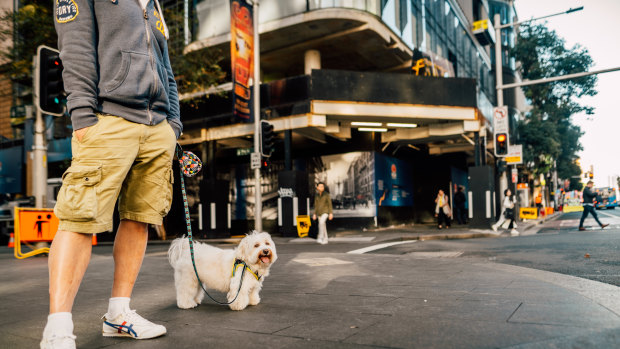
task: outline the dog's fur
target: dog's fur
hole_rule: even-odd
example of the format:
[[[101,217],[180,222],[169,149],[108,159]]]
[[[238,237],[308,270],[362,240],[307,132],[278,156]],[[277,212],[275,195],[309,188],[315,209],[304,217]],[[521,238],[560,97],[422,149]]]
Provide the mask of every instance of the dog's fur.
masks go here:
[[[236,296],[244,266],[239,266],[233,278],[232,273],[233,265],[236,259],[244,261],[250,269],[261,277],[258,281],[250,272],[246,270],[242,286],[236,300],[228,306],[233,310],[243,310],[249,305],[257,305],[260,301],[259,292],[272,264],[276,261],[277,257],[275,244],[268,233],[261,233],[254,231],[244,237],[235,250],[226,250],[194,241],[194,251],[196,267],[200,278],[206,288],[226,292],[228,302],[232,301]],[[172,243],[168,252],[168,258],[171,265],[174,269],[174,276],[178,307],[184,309],[194,308],[203,301],[204,292],[198,283],[191,261],[188,238],[176,238]]]

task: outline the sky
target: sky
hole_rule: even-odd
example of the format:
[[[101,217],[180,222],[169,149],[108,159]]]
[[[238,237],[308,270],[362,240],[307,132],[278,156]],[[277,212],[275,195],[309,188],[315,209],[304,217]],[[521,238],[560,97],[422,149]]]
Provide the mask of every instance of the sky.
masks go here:
[[[587,49],[595,64],[591,70],[620,67],[620,41],[617,36],[620,31],[620,0],[515,0],[515,7],[520,20],[540,17],[578,7],[585,6],[582,11],[557,16],[546,19],[548,28],[555,30],[558,35],[566,40],[567,47],[579,44]],[[579,99],[580,103],[595,107],[594,116],[574,115],[573,120],[585,133],[580,140],[584,150],[580,152],[582,168],[593,165],[595,186],[609,186],[609,176],[620,175],[620,157],[618,152],[620,129],[620,114],[618,101],[620,100],[620,71],[598,75],[597,96]]]

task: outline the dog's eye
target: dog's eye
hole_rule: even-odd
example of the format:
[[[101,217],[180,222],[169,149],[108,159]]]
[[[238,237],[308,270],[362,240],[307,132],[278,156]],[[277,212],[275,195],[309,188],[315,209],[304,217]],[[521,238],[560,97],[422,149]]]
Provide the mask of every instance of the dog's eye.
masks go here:
[[[254,248],[257,248],[261,245],[257,243],[257,244],[254,245]]]
[[[265,244],[269,246],[271,244],[269,242],[265,242]]]

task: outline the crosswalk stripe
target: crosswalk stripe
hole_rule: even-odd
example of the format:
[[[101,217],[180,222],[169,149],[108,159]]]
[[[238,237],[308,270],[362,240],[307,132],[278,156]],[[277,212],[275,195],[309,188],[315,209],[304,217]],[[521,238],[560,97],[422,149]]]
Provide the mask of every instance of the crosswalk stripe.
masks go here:
[[[402,241],[394,242],[379,244],[347,252],[347,253],[352,254],[363,254],[368,252],[377,250],[392,246],[397,245],[416,242],[418,240],[412,240],[408,241]]]

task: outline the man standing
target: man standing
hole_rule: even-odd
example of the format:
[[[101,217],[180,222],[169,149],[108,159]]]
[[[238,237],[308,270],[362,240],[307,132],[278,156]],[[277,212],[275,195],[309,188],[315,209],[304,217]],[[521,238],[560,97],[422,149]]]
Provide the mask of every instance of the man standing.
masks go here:
[[[147,224],[160,225],[170,207],[172,198],[172,163],[176,142],[181,132],[177,87],[171,67],[167,46],[168,32],[159,3],[155,0],[124,1],[56,0],[54,12],[60,55],[64,68],[63,77],[73,129],[71,165],[63,175],[63,182],[54,211],[60,223],[49,254],[49,279],[50,311],[40,348],[75,348],[75,337],[73,333],[72,306],[90,259],[92,234],[108,231],[113,227],[113,212],[117,201],[121,221],[115,239],[113,252],[114,262],[114,279],[107,313],[103,316],[102,333],[106,337],[118,336],[145,339],[166,334],[166,328],[144,319],[129,307],[130,297],[142,263],[148,239]]]
[[[586,186],[584,189],[582,194],[583,198],[583,212],[582,216],[580,220],[579,229],[581,231],[587,230],[583,226],[584,221],[590,212],[594,218],[599,225],[604,228],[610,224],[602,224],[599,219],[594,206],[596,195],[592,190],[593,185],[593,181],[588,181]]]
[[[464,192],[464,186],[458,186],[458,189],[454,196],[454,203],[455,213],[458,224],[465,224],[467,220],[466,217],[466,211],[465,207],[466,199]]]
[[[319,230],[317,238],[317,242],[321,244],[328,244],[328,236],[326,228],[326,219],[333,220],[333,212],[331,198],[329,193],[325,192],[325,185],[323,182],[319,182],[316,187],[317,191],[315,197],[314,206],[315,212],[313,216],[313,220],[319,219]]]

